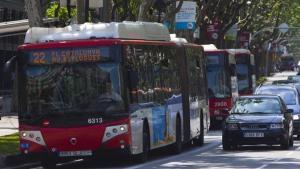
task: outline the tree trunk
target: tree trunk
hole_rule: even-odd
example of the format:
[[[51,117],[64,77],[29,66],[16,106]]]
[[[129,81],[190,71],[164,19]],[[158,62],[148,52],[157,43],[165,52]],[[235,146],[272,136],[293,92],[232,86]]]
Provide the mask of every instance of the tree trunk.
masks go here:
[[[82,24],[85,23],[85,0],[77,0],[77,4],[76,2],[77,8],[77,20],[78,24]]]
[[[43,18],[41,5],[40,0],[25,0],[25,10],[27,13],[29,22],[29,26],[32,27],[41,27],[43,26],[43,22],[42,18]]]
[[[149,18],[148,13],[153,3],[153,0],[143,0],[142,4],[140,5],[138,17],[138,21],[149,21]]]
[[[164,22],[169,24],[169,29],[170,33],[174,33],[175,31],[175,21],[176,23],[175,19],[176,13],[179,12],[183,3],[183,0],[180,0],[178,5],[176,8],[176,1],[172,1],[168,7],[167,7],[166,11],[166,15],[164,21]]]
[[[112,4],[113,4],[112,0],[105,0],[103,1],[102,16],[101,21],[107,22],[111,22],[112,10]]]

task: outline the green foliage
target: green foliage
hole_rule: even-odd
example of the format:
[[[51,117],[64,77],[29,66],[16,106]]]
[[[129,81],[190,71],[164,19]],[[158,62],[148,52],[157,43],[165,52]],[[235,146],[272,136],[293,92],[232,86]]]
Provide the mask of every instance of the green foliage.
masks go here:
[[[267,79],[265,76],[262,76],[256,80],[256,84],[259,85],[263,84]]]
[[[19,147],[19,133],[16,133],[14,134],[0,137],[0,154],[3,155],[15,154],[18,153]]]
[[[58,11],[57,12],[58,16],[56,16],[59,18],[60,22],[66,24],[71,18],[68,17],[68,12],[66,7],[60,7],[58,10],[59,5],[58,6],[58,2],[53,2],[55,3],[51,3],[51,4],[47,10],[46,11],[46,16],[49,17],[56,17],[55,14],[57,9]],[[76,16],[77,12],[77,10],[75,9],[71,9],[71,17],[72,17]]]

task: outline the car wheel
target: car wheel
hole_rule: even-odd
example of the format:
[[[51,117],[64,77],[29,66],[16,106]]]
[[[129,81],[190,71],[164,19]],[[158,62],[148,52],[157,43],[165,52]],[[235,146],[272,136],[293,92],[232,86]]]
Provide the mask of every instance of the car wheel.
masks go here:
[[[223,150],[227,151],[225,150],[231,150],[231,146],[229,142],[223,137],[222,140],[222,142]]]
[[[284,141],[280,144],[281,148],[287,150],[285,149],[289,149],[289,147],[290,139],[284,139],[286,140],[282,140]]]
[[[293,147],[294,143],[294,140],[293,135],[292,135],[289,142],[289,147]]]

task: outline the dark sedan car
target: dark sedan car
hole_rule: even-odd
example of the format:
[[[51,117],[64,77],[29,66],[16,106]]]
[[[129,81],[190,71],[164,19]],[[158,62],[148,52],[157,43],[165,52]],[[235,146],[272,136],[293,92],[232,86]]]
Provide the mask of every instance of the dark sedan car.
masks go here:
[[[291,75],[287,77],[287,81],[288,80],[294,81],[294,83],[299,83],[300,81],[300,75]]]
[[[293,109],[293,120],[294,118],[293,125],[294,129],[293,132],[295,133],[293,134],[298,136],[299,139],[300,137],[300,94],[299,85],[295,84],[287,84],[283,85],[267,85],[261,86],[256,89],[255,94],[272,94],[280,96],[284,101],[288,109]]]
[[[292,109],[287,109],[287,108],[284,102],[279,96],[273,95],[254,95],[250,96],[243,96],[238,98],[235,103],[231,110],[230,115],[225,121],[223,127],[222,138],[223,150],[229,150],[235,148],[239,145],[272,144],[279,144],[284,149],[289,149],[289,147],[293,146],[293,126]]]

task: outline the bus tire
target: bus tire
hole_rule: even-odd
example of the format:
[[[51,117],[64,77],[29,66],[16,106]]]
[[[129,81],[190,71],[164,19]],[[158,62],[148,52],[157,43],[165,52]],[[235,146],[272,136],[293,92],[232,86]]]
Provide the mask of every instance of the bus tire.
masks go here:
[[[200,116],[200,135],[194,140],[196,145],[198,146],[202,146],[204,143],[204,125],[203,114],[201,111]]]
[[[181,122],[179,117],[177,117],[176,120],[176,138],[175,138],[176,140],[174,144],[173,143],[172,151],[173,149],[172,153],[175,154],[180,154],[182,150],[182,133],[181,126]]]
[[[141,154],[137,155],[136,160],[137,162],[142,163],[146,162],[147,161],[150,149],[150,142],[149,131],[147,123],[144,123],[143,130],[143,152]]]

